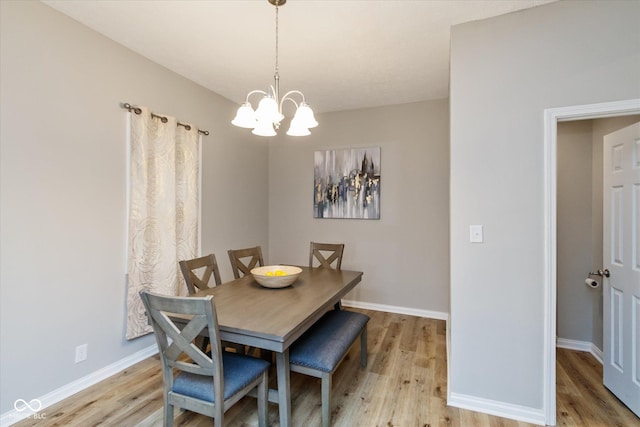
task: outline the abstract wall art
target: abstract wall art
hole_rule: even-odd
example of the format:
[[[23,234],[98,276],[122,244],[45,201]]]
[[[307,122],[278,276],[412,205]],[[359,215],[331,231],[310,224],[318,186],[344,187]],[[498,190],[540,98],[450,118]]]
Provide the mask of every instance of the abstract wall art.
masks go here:
[[[376,219],[380,219],[380,188],[381,174],[380,147],[372,148],[355,148],[314,151],[314,218],[322,218]]]

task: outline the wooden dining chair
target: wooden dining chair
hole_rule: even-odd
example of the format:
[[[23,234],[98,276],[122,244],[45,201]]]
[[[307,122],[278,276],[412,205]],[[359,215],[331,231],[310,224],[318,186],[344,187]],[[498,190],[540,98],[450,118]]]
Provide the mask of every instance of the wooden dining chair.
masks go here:
[[[322,268],[341,270],[341,266],[344,249],[344,244],[322,243],[312,242],[310,243],[309,262],[309,267],[314,267],[315,263],[317,267]],[[341,303],[339,300],[334,307],[337,311],[341,309]]]
[[[213,297],[174,297],[155,294],[143,290],[140,294],[155,334],[162,365],[164,392],[164,426],[173,426],[174,406],[215,418],[215,426],[224,426],[224,413],[239,400],[255,389],[257,390],[258,422],[260,427],[267,427],[268,379],[269,362],[240,354],[224,352],[220,343],[217,316]],[[211,345],[211,353],[207,354],[194,344],[194,339],[205,331],[209,334]],[[180,328],[169,315],[193,316],[186,326]]]
[[[260,245],[251,248],[232,250],[234,249],[228,251],[229,256],[233,273],[236,279],[249,275],[252,269],[259,266],[264,266],[264,262]]]
[[[197,291],[211,287],[210,282],[212,274],[214,278],[214,286],[220,285],[221,281],[219,269],[214,253],[205,256],[193,259],[180,261],[179,265],[188,289],[189,295],[195,294]]]
[[[318,267],[340,270],[341,268],[342,259],[344,248],[344,244],[319,243],[315,242],[310,242],[309,263],[309,267],[314,267],[314,263]]]
[[[190,295],[192,295],[201,290],[210,288],[211,277],[215,278],[212,285],[216,286],[221,284],[221,280],[218,266],[215,255],[213,253],[205,256],[193,259],[180,261],[179,265]],[[245,346],[241,344],[225,342],[223,341],[223,348],[233,348],[236,352],[245,353]],[[208,337],[204,336],[198,338],[198,343],[201,349],[206,350],[209,343]]]

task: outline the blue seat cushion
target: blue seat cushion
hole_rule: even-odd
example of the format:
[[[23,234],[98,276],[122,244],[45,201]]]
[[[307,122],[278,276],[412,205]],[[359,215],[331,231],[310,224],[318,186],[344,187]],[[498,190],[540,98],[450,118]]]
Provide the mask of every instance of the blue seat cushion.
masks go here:
[[[298,365],[326,372],[333,372],[345,354],[363,330],[370,318],[365,314],[343,310],[333,310],[328,312],[292,345],[290,349],[290,364]]]
[[[232,396],[260,376],[263,372],[269,368],[269,362],[256,358],[235,353],[222,352],[224,387],[224,398],[225,400]],[[179,394],[192,397],[210,402],[215,402],[214,398],[213,377],[189,373],[185,372],[181,372],[174,380],[172,391]]]

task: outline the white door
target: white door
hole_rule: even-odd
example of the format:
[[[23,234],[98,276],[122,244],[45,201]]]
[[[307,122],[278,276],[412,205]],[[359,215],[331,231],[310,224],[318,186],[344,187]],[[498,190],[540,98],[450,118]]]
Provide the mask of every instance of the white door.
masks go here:
[[[638,416],[640,416],[640,122],[604,136],[603,169],[603,256],[604,268],[609,270],[610,278],[603,277],[604,317],[603,337],[604,341],[604,385]]]

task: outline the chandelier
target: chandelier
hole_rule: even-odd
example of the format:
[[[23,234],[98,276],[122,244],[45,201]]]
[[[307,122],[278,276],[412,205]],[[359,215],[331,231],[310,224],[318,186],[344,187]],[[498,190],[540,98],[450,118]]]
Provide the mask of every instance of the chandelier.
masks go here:
[[[304,94],[297,90],[288,91],[280,100],[279,95],[278,43],[278,8],[286,3],[286,0],[268,0],[275,8],[275,62],[274,85],[270,85],[270,91],[254,90],[248,93],[245,101],[239,108],[235,117],[231,123],[239,127],[253,129],[252,133],[259,136],[275,136],[284,117],[282,113],[283,104],[288,100],[295,105],[296,111],[290,123],[290,127],[286,133],[290,136],[305,136],[310,134],[309,129],[316,127],[319,123],[315,120],[313,112],[305,100]],[[263,94],[255,112],[248,98],[254,94]],[[297,102],[292,96],[299,95],[302,99]]]

